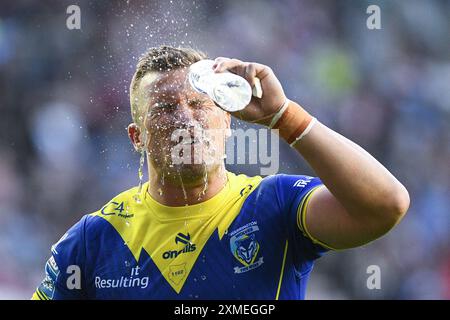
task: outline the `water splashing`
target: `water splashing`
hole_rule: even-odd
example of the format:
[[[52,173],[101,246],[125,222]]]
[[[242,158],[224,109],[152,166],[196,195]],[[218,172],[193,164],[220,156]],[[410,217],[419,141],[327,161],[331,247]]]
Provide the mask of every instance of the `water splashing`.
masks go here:
[[[143,182],[143,176],[144,178],[143,169],[145,161],[145,156],[146,154],[144,149],[142,149],[141,152],[139,164],[138,174],[139,182],[137,193],[134,197],[134,199],[137,203],[141,203],[141,198],[140,198],[142,190]]]
[[[182,179],[181,174],[179,171],[178,174],[180,181],[182,189],[185,202],[186,205],[188,205],[188,199],[186,190]]]
[[[204,172],[203,181],[204,183],[202,191],[200,192],[198,196],[198,200],[200,200],[205,196],[208,186],[208,174],[205,162],[203,160],[203,166]]]

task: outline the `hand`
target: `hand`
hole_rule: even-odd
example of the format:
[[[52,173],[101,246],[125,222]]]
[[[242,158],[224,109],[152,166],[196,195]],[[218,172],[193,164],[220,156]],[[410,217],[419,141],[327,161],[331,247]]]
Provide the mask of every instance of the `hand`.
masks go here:
[[[257,123],[268,126],[270,123],[273,116],[279,111],[286,99],[282,86],[270,67],[258,63],[246,62],[236,59],[231,59],[223,57],[219,57],[215,59],[215,64],[213,65],[214,71],[218,73],[220,72],[229,71],[238,75],[246,79],[253,88],[255,81],[255,77],[259,78],[263,93],[262,98],[252,97],[250,104],[244,109],[240,111],[232,113],[233,116],[248,122]]]

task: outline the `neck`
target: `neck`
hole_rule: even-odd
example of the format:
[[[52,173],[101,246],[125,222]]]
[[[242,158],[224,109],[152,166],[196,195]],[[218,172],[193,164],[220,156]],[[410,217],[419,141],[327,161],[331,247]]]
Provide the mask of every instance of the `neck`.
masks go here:
[[[227,176],[224,164],[223,166],[218,167],[217,169],[208,173],[205,180],[204,176],[196,183],[186,183],[182,181],[181,176],[177,179],[169,179],[163,177],[161,173],[153,169],[149,165],[149,182],[148,193],[158,202],[164,205],[171,206],[180,206],[197,204],[210,199],[220,192],[227,183]]]

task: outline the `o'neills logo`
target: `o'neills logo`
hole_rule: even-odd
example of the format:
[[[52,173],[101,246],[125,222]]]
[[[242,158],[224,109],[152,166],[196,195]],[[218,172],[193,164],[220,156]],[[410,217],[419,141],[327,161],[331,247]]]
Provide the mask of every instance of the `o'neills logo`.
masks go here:
[[[143,277],[139,277],[139,266],[135,266],[137,267],[131,269],[131,276],[122,276],[117,279],[107,279],[96,276],[94,281],[95,287],[100,289],[111,288],[128,288],[135,287],[143,289],[147,288],[149,281],[149,277],[147,276]]]
[[[183,253],[187,253],[192,252],[196,250],[196,245],[191,242],[190,239],[190,235],[189,233],[186,235],[182,233],[178,233],[175,239],[175,243],[181,243],[185,245],[182,250],[170,250],[163,253],[162,257],[165,259],[172,259]]]

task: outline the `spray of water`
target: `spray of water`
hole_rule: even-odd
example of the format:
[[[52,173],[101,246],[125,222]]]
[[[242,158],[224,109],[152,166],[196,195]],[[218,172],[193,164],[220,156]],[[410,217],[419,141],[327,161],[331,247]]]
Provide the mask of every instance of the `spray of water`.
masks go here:
[[[204,160],[203,161],[203,170],[204,174],[203,179],[203,188],[201,192],[199,193],[198,198],[199,202],[205,195],[208,187],[208,174],[206,164]]]
[[[182,177],[180,172],[178,170],[178,175],[180,182],[180,183],[182,190],[185,203],[185,205],[188,205],[188,199],[186,189],[184,185]]]
[[[184,223],[185,231],[188,235],[189,234],[188,219],[189,210],[188,209],[188,199],[186,190],[182,177],[181,173],[178,168],[177,172],[180,183],[180,184],[183,194],[185,205],[184,205],[186,209],[185,212],[185,219]]]
[[[144,168],[145,160],[146,153],[144,149],[142,149],[141,152],[140,158],[138,171],[138,175],[139,183],[137,192],[134,197],[134,199],[137,203],[141,203],[142,202],[141,197],[142,188],[143,184],[143,179],[144,175],[143,172]]]
[[[117,25],[126,25],[125,30],[119,30],[117,35],[121,40],[120,44],[115,44],[118,48],[119,52],[118,56],[127,56],[126,63],[132,71],[135,66],[136,54],[140,54],[148,47],[162,44],[185,45],[192,46],[195,42],[199,27],[207,19],[202,15],[201,4],[197,0],[186,2],[165,1],[161,2],[149,2],[146,6],[134,7],[129,5],[130,1],[128,0],[120,5],[121,11],[117,18],[121,20]],[[137,193],[134,198],[137,203],[142,203],[141,195],[143,186],[145,157],[149,151],[141,150],[140,155],[138,174],[139,183]],[[163,196],[165,177],[171,181],[177,178],[172,176],[174,171],[162,169],[162,174],[160,178],[160,190],[158,190],[158,195]],[[208,177],[205,166],[204,187],[199,197],[204,197],[208,187]],[[184,198],[187,206],[187,194],[184,183],[179,175]],[[133,59],[129,59],[130,47],[137,47],[139,52],[133,52]],[[128,87],[128,79],[124,80],[125,93],[127,93]],[[192,293],[189,298],[195,298]],[[146,139],[144,139],[145,146],[147,146]],[[198,294],[194,296],[198,299]],[[125,241],[124,245],[129,244]],[[185,224],[187,227],[187,219]]]

